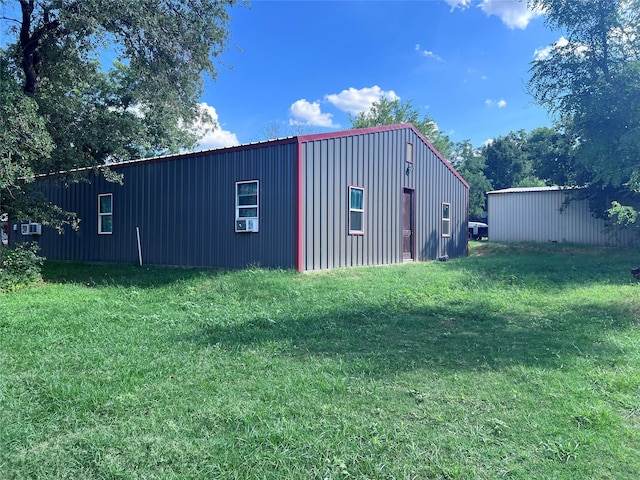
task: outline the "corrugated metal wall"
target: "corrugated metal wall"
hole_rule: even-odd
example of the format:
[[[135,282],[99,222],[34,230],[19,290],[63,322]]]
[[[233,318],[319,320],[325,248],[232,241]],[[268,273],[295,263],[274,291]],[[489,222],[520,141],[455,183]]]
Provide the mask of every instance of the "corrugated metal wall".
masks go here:
[[[52,201],[69,210],[77,212],[82,219],[80,234],[69,231],[62,237],[50,229],[45,228],[41,240],[42,254],[49,259],[131,263],[138,262],[136,227],[140,227],[143,263],[158,265],[240,268],[253,264],[269,267],[293,268],[295,263],[295,175],[297,148],[294,139],[287,142],[275,142],[132,163],[114,167],[116,171],[124,174],[124,186],[108,183],[102,178],[92,178],[91,184],[83,183],[61,188],[42,180],[43,188]],[[260,180],[260,231],[256,233],[235,233],[235,182],[242,180]],[[97,235],[97,195],[101,193],[113,193],[113,235]]]
[[[405,187],[415,190],[415,260],[432,260],[445,253],[453,257],[466,255],[467,231],[468,188],[429,147],[414,129],[406,126],[402,128],[374,129],[348,132],[343,135],[316,135],[302,138],[303,194],[303,250],[302,269],[309,270],[351,266],[402,263],[402,195]],[[365,188],[365,235],[348,235],[348,190],[350,185]],[[452,209],[452,236],[444,239],[441,234],[441,202],[450,202]],[[414,145],[415,159],[412,171],[407,174],[406,151],[407,141]]]
[[[40,179],[42,189],[52,201],[65,209],[77,212],[82,220],[80,234],[68,230],[63,237],[46,227],[41,238],[42,254],[51,259],[102,262],[137,263],[136,227],[140,228],[144,264],[233,268],[242,268],[250,264],[306,270],[363,265],[401,263],[403,259],[402,244],[402,209],[403,191],[408,188],[414,194],[415,220],[413,259],[429,260],[445,254],[454,257],[466,255],[467,245],[468,186],[446,162],[437,155],[413,126],[396,126],[314,135],[200,153],[121,164],[112,168],[124,175],[124,185],[108,183],[101,177],[65,188],[47,179]],[[260,233],[235,233],[235,181],[260,180]],[[365,188],[364,235],[350,235],[348,231],[348,190],[350,185]],[[113,235],[97,235],[97,206],[98,194],[113,193]],[[451,204],[452,237],[442,237],[442,202]],[[415,159],[409,172],[406,158],[407,142],[413,145]]]
[[[509,189],[502,191],[490,192],[488,196],[489,240],[504,242],[542,242],[575,243],[599,245],[633,245],[633,236],[628,232],[615,232],[607,229],[604,221],[593,217],[589,209],[588,202],[583,200],[575,200],[565,204],[566,197],[571,194],[561,190],[545,188],[539,189]]]

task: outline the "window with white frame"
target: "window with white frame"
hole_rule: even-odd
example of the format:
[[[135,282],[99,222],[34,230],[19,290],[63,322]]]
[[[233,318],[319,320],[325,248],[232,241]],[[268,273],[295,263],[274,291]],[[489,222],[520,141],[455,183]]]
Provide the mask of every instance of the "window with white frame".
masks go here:
[[[364,210],[365,207],[364,202],[364,188],[355,186],[349,186],[349,234],[364,234]]]
[[[113,234],[113,194],[109,193],[107,194],[98,194],[98,234]]]
[[[442,237],[451,237],[451,209],[449,203],[442,203]]]
[[[236,182],[235,223],[235,232],[258,232],[259,208],[259,183],[257,179],[251,181],[242,181]]]

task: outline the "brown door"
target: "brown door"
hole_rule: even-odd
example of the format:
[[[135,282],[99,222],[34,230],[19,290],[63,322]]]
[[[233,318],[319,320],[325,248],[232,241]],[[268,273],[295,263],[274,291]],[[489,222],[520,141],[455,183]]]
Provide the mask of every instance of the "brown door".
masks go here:
[[[402,214],[402,245],[403,261],[409,261],[414,259],[414,204],[413,199],[414,191],[410,189],[403,189]]]

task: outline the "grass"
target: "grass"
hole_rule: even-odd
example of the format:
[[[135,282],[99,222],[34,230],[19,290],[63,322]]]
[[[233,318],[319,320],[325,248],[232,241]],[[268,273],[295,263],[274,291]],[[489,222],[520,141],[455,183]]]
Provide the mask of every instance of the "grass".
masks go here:
[[[45,478],[164,479],[168,478],[275,479],[500,479],[636,479],[640,466],[640,285],[628,272],[640,262],[636,251],[556,245],[505,245],[474,242],[470,257],[444,262],[339,270],[310,274],[252,268],[233,272],[46,263],[43,286],[0,296],[0,479]]]

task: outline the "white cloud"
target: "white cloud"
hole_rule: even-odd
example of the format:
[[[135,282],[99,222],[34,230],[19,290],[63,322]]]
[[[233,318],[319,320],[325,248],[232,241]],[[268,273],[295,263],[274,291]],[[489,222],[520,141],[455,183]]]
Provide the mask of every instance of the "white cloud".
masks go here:
[[[215,108],[205,103],[199,103],[200,115],[198,119],[191,128],[194,133],[201,137],[198,143],[197,149],[203,150],[233,146],[240,144],[236,134],[221,128],[218,119],[218,115]],[[214,122],[213,126],[211,121]]]
[[[465,8],[469,6],[472,2],[472,0],[446,0],[446,2],[453,8],[451,9],[460,8]]]
[[[443,59],[438,55],[432,51],[426,50],[422,50],[420,44],[416,44],[415,49],[418,52],[423,56],[428,58],[432,58],[438,61],[443,61]]]
[[[457,8],[464,9],[476,4],[487,16],[493,15],[499,17],[506,26],[512,29],[518,28],[525,29],[531,20],[543,14],[540,10],[529,9],[527,0],[446,0],[453,10]]]
[[[568,44],[568,40],[562,35],[559,40],[548,46],[535,49],[534,53],[534,57],[536,61],[540,61],[545,60],[549,57],[555,48],[560,48],[564,47]]]
[[[527,27],[531,20],[541,15],[542,11],[529,9],[527,0],[483,0],[480,7],[487,16],[495,15],[499,17],[505,25],[512,29],[518,28],[523,30]]]
[[[587,52],[589,48],[587,45],[579,43],[570,44],[569,40],[562,35],[559,40],[548,46],[535,49],[534,54],[534,59],[537,61],[543,61],[549,58],[549,57],[555,50],[564,49],[564,53],[570,52],[575,55],[582,56]]]
[[[548,46],[535,49],[534,53],[534,57],[536,61],[540,61],[545,60],[549,57],[553,49],[553,44]]]
[[[333,115],[329,113],[322,113],[319,101],[310,102],[305,99],[300,99],[293,103],[290,108],[290,114],[292,117],[289,122],[292,125],[299,125],[325,127],[335,127],[332,120]]]
[[[501,99],[497,101],[490,99],[486,99],[485,102],[486,105],[492,107],[492,106],[496,106],[499,108],[503,108],[507,106],[507,102],[503,99]]]
[[[379,86],[375,86],[358,89],[351,87],[347,90],[344,90],[338,94],[330,94],[325,97],[327,101],[334,105],[338,109],[351,114],[359,114],[357,113],[368,111],[373,103],[384,97],[392,101],[400,98],[393,90],[387,91],[383,91]]]
[[[433,58],[438,61],[443,61],[443,59],[439,56],[433,52],[428,50],[424,50],[423,52],[422,50],[422,55],[429,58]]]

